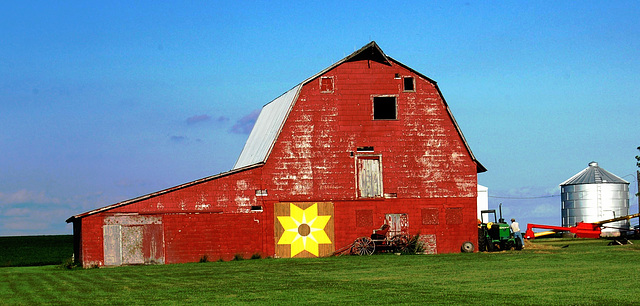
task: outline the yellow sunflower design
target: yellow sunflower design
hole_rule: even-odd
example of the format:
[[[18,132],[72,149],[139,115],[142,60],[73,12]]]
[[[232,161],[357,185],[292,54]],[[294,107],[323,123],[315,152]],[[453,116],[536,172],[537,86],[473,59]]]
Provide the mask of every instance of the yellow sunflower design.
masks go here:
[[[310,205],[301,205],[307,208],[302,208],[293,203],[289,203],[289,215],[284,215],[276,216],[277,220],[284,230],[280,235],[276,229],[276,236],[280,238],[277,241],[277,245],[290,245],[290,257],[294,257],[304,251],[306,251],[316,257],[321,256],[321,253],[319,245],[328,244],[332,244],[332,240],[329,236],[333,236],[333,224],[328,225],[331,219],[331,215],[319,215],[318,211],[318,203],[314,203]],[[332,212],[332,207],[331,203],[319,203],[326,206],[327,204],[331,206],[330,212]]]

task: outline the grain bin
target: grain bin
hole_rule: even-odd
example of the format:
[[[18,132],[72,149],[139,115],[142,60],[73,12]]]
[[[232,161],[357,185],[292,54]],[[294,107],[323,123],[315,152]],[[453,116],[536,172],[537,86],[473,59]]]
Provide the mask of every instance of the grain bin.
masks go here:
[[[560,184],[561,188],[562,214],[562,227],[574,226],[579,222],[595,222],[616,217],[624,216],[629,214],[629,182],[599,167],[597,162],[591,162],[588,167],[564,182]],[[629,229],[629,221],[625,220],[606,224],[602,231],[602,236],[620,236],[620,229]]]

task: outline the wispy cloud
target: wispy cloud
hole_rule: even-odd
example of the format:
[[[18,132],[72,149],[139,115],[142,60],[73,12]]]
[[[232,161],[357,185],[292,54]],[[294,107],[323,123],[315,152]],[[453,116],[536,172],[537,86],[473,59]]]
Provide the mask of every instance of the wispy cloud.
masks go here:
[[[3,235],[26,235],[41,234],[45,233],[50,234],[71,234],[71,226],[63,221],[73,213],[69,208],[59,207],[56,209],[48,209],[42,205],[35,205],[29,205],[22,207],[14,207],[4,210],[0,210],[0,232]]]
[[[195,115],[188,118],[184,121],[189,125],[193,125],[206,122],[213,122],[216,124],[220,124],[228,122],[230,120],[228,117],[224,116],[219,116],[215,118],[211,117],[212,116],[205,114],[201,114],[203,115]]]
[[[173,135],[169,137],[172,142],[179,143],[185,143],[188,139],[188,137],[181,135]]]
[[[240,119],[231,127],[230,132],[238,134],[246,134],[250,133],[260,113],[260,109],[253,111],[249,114],[245,116]]]
[[[211,117],[208,115],[204,114],[202,115],[195,115],[186,119],[186,123],[189,125],[192,125],[198,123],[209,121],[211,120]]]
[[[216,122],[221,123],[228,122],[229,120],[229,118],[225,116],[220,116],[215,119]]]
[[[13,235],[56,234],[70,234],[71,227],[63,221],[77,211],[78,207],[68,199],[62,199],[48,195],[47,192],[22,189],[21,190],[9,192],[0,192],[0,236]]]
[[[34,191],[24,189],[14,192],[10,193],[6,193],[0,192],[0,204],[11,204],[34,203],[40,204],[45,203],[53,203],[57,204],[61,202],[59,199],[48,196],[43,192]]]
[[[556,205],[549,203],[544,203],[542,204],[538,204],[533,206],[533,209],[531,209],[529,215],[533,217],[552,217],[558,215],[559,210],[558,205]]]

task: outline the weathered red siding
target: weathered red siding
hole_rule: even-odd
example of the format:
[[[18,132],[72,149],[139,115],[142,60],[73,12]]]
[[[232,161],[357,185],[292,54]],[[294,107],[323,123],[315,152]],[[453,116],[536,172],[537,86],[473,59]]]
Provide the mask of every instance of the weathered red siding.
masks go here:
[[[335,249],[346,246],[359,236],[366,236],[385,222],[385,214],[406,214],[409,234],[420,234],[428,238],[437,253],[457,252],[464,241],[477,241],[476,218],[477,166],[456,127],[435,83],[394,62],[390,65],[371,60],[359,60],[344,62],[304,85],[264,165],[228,174],[83,217],[73,222],[82,222],[82,261],[85,266],[104,264],[103,229],[104,217],[131,214],[162,215],[165,263],[194,262],[206,255],[209,260],[230,259],[237,254],[247,257],[257,253],[263,256],[274,256],[276,241],[274,235],[274,204],[280,202],[332,202],[334,206]],[[358,198],[356,158],[362,155],[378,156],[382,165],[383,198]],[[394,95],[397,101],[397,120],[373,120],[373,96]],[[415,91],[403,91],[403,77],[414,77]],[[370,152],[359,152],[357,147],[374,147]],[[267,190],[267,196],[256,196],[256,190]]]

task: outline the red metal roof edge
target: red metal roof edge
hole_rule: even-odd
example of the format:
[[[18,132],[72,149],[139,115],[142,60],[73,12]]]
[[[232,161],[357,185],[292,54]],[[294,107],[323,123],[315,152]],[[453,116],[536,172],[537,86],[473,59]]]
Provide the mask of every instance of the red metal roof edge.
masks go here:
[[[163,190],[138,197],[113,204],[76,215],[72,216],[66,220],[66,224],[72,222],[76,219],[80,219],[95,214],[134,203],[168,193],[174,191],[223,177],[231,175],[248,170],[262,166],[264,163],[258,163],[241,168],[235,169],[189,182],[176,186],[168,188]]]

